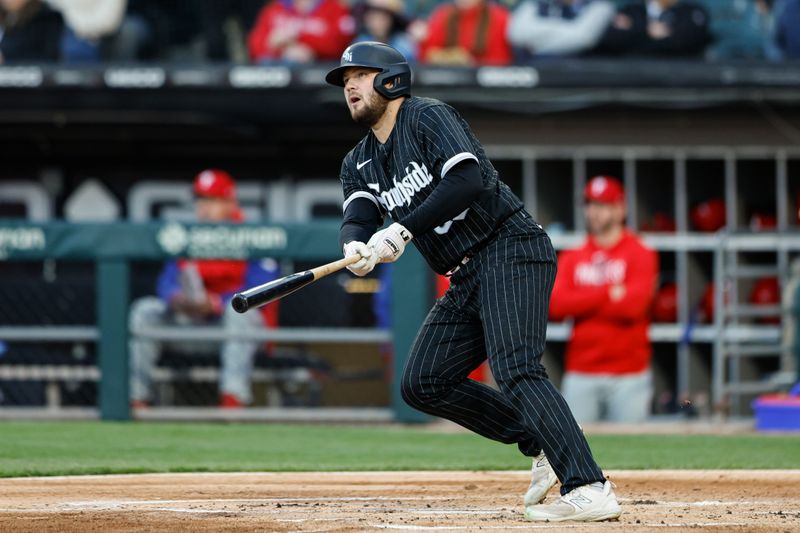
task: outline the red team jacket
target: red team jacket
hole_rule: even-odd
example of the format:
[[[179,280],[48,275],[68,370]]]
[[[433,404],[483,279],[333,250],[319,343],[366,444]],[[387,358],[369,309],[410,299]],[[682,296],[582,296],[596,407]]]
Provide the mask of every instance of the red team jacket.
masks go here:
[[[512,51],[506,37],[506,32],[510,16],[507,8],[490,1],[486,6],[479,5],[466,10],[457,11],[454,5],[448,4],[439,6],[431,15],[428,26],[428,37],[422,44],[420,50],[420,58],[424,61],[429,60],[428,55],[431,49],[446,47],[448,38],[448,27],[452,19],[456,18],[457,28],[457,44],[471,52],[476,64],[493,65],[504,65],[512,62]],[[476,53],[479,26],[484,9],[488,10],[488,30],[485,47],[480,53]]]
[[[259,61],[281,58],[281,50],[269,47],[269,35],[277,28],[297,27],[299,31],[298,41],[314,50],[318,61],[338,61],[342,52],[352,40],[355,30],[355,24],[347,8],[336,0],[319,0],[314,8],[307,14],[300,13],[294,8],[291,0],[274,0],[261,11],[248,39],[248,46],[252,60]]]
[[[566,371],[598,374],[625,374],[642,372],[649,367],[652,352],[648,336],[649,312],[656,288],[658,268],[658,255],[626,229],[622,239],[610,249],[603,249],[597,246],[590,237],[581,248],[562,252],[559,257],[557,274],[551,299],[550,314],[553,320],[574,319],[573,331],[566,350]],[[613,303],[609,297],[609,286],[621,283],[626,287],[625,297]]]

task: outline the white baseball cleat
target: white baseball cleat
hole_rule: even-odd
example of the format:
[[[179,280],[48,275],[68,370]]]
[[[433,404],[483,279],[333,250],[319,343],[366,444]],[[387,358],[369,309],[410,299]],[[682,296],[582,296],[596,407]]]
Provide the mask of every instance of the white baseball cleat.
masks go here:
[[[558,479],[551,466],[543,450],[540,454],[532,458],[531,482],[524,497],[524,506],[529,506],[541,503],[545,498],[549,490],[557,483]]]
[[[601,521],[619,518],[621,510],[609,481],[606,481],[600,488],[599,483],[581,486],[562,496],[558,502],[545,505],[534,505],[526,507],[525,516],[528,520],[556,522],[565,521]]]

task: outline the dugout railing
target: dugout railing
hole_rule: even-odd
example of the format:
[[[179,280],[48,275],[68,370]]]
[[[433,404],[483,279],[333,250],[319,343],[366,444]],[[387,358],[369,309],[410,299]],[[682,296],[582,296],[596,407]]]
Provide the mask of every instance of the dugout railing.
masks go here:
[[[338,224],[321,222],[292,225],[268,225],[246,224],[233,226],[189,225],[172,222],[164,224],[136,224],[132,223],[94,224],[3,222],[0,226],[0,258],[5,261],[35,261],[49,259],[95,261],[97,322],[96,326],[44,326],[0,325],[0,340],[25,342],[83,341],[97,343],[97,365],[59,367],[51,365],[0,366],[0,378],[49,380],[70,379],[98,380],[98,416],[105,420],[125,420],[131,417],[128,394],[128,317],[130,277],[130,262],[136,260],[162,260],[169,257],[222,257],[245,258],[270,257],[325,261],[338,255]],[[429,274],[421,256],[412,250],[396,267],[396,275],[405,283],[393,285],[392,314],[397,318],[392,331],[363,328],[283,328],[254,331],[247,335],[255,340],[276,341],[323,341],[331,343],[392,343],[394,353],[407,354],[417,328],[424,318],[430,299]],[[426,419],[402,403],[397,383],[391,385],[391,409],[384,412],[375,409],[346,415],[341,410],[333,411],[330,416],[364,420],[395,420],[409,422]],[[219,340],[225,338],[223,329],[211,326],[199,328],[166,327],[139,333],[161,340],[190,337],[195,340]],[[58,416],[85,416],[87,409],[58,411]],[[404,359],[395,356],[393,374],[399,375]],[[44,411],[16,411],[27,416],[48,415],[45,407]],[[309,419],[309,413],[300,413],[299,418]],[[287,418],[285,412],[277,418]]]
[[[181,340],[189,336],[196,341],[223,341],[227,335],[220,326],[167,326],[129,332],[128,323],[130,261],[137,259],[161,259],[175,254],[204,255],[201,247],[209,244],[192,231],[229,231],[224,227],[175,224],[115,224],[111,225],[0,223],[0,246],[4,260],[91,259],[96,262],[97,325],[92,326],[0,325],[1,341],[46,343],[72,341],[97,344],[97,364],[0,364],[0,380],[34,380],[47,382],[45,405],[38,409],[1,408],[3,417],[28,418],[51,416],[66,418],[98,416],[109,421],[131,418],[128,402],[128,339],[131,333],[160,341]],[[714,235],[645,235],[645,241],[659,251],[686,255],[696,252],[713,254],[717,312],[712,323],[702,325],[691,317],[692,296],[682,287],[679,305],[687,318],[674,324],[653,324],[650,329],[651,341],[675,347],[672,357],[677,357],[676,387],[680,390],[708,392],[715,413],[742,415],[747,409],[741,400],[787,386],[796,378],[798,346],[779,324],[758,323],[760,317],[794,318],[794,304],[760,307],[743,304],[738,293],[742,291],[741,278],[753,273],[763,274],[769,266],[742,263],[741,254],[766,251],[782,258],[769,271],[780,276],[781,287],[789,284],[789,255],[800,252],[800,234],[759,234],[722,232]],[[254,330],[244,335],[255,340],[280,342],[393,343],[393,374],[398,376],[415,334],[430,304],[430,272],[419,255],[413,250],[396,264],[398,283],[393,284],[392,311],[397,318],[393,331],[370,328],[284,328]],[[230,414],[214,408],[159,408],[140,412],[138,418],[155,419],[351,420],[367,422],[398,421],[421,421],[427,419],[402,403],[396,380],[391,383],[391,409],[334,409],[328,408],[255,410]],[[288,257],[323,260],[336,255],[336,224],[314,223],[294,226],[272,225],[250,225],[240,228],[250,231],[277,231],[285,237],[257,239],[229,255]],[[58,382],[67,380],[96,382],[98,386],[97,408],[60,408]],[[283,371],[255,370],[254,381],[302,380],[308,378],[294,369]],[[569,324],[552,324],[548,328],[548,349],[564,344],[569,336]],[[184,374],[189,380],[214,381],[217,370],[198,366]],[[572,246],[582,238],[579,232],[552,236],[557,249]],[[155,381],[175,379],[169,370],[161,369]],[[547,368],[558,369],[558,360]]]

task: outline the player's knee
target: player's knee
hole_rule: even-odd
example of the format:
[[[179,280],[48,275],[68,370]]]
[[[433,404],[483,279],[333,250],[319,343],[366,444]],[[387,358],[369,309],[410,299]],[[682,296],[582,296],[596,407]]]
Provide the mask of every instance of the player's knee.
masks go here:
[[[529,360],[527,361],[522,361],[518,364],[510,364],[506,365],[500,364],[492,366],[492,372],[496,382],[501,391],[512,390],[516,388],[520,383],[531,379],[538,380],[547,380],[548,376],[545,367],[536,361]]]
[[[401,381],[401,395],[404,401],[411,406],[417,408],[422,408],[436,403],[446,392],[443,387],[437,386],[435,378],[428,378],[415,374],[405,372]]]
[[[412,377],[408,372],[405,372],[401,380],[400,386],[401,396],[407,404],[413,407],[419,407],[424,404],[422,391],[417,380]]]

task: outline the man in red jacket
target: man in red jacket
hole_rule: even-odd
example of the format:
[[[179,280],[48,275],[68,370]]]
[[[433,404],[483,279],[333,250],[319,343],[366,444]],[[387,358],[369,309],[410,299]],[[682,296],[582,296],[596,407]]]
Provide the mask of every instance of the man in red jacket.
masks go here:
[[[254,62],[302,64],[337,60],[355,35],[355,23],[348,8],[338,0],[272,0],[261,11],[253,29],[248,37],[248,46],[251,58]]]
[[[197,325],[222,324],[229,337],[221,344],[195,341],[171,342],[168,347],[183,354],[215,354],[221,352],[219,399],[220,408],[242,407],[252,402],[250,380],[258,342],[244,338],[245,331],[277,326],[277,304],[266,306],[261,313],[236,313],[228,303],[234,294],[246,288],[272,281],[279,276],[278,264],[273,260],[189,259],[180,258],[166,262],[158,279],[156,296],[149,296],[138,299],[132,304],[130,314],[130,327],[134,334],[130,341],[130,381],[131,403],[134,408],[147,407],[151,401],[152,373],[162,350],[162,343],[135,333],[162,325],[187,324]],[[196,176],[193,187],[196,215],[199,222],[210,223],[238,223],[243,219],[236,195],[235,182],[226,171],[208,168]]]
[[[608,176],[597,176],[589,181],[585,189],[585,215],[589,237],[582,247],[561,253],[549,312],[554,320],[573,319],[573,328],[566,352],[566,370],[562,385],[563,394],[578,422],[600,421],[605,413],[608,420],[616,422],[637,422],[647,418],[652,392],[650,365],[651,347],[648,335],[649,311],[656,287],[658,272],[658,256],[625,227],[624,189],[619,181]]]
[[[419,55],[423,63],[442,65],[474,66],[483,65],[506,65],[511,63],[513,59],[511,47],[506,36],[510,15],[507,9],[501,5],[489,0],[455,0],[451,3],[442,4],[431,14],[427,27],[427,36],[421,44]]]

